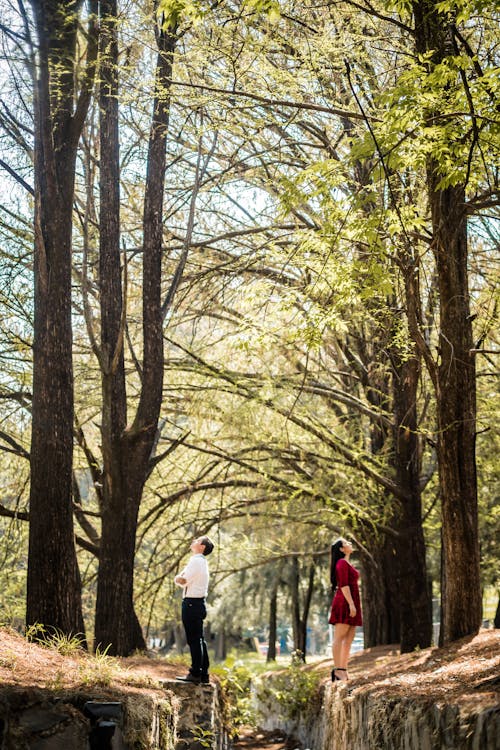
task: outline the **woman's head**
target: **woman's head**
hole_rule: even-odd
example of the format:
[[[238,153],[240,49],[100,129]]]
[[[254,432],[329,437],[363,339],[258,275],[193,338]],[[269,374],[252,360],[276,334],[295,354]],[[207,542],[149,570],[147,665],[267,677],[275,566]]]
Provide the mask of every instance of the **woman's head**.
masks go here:
[[[337,562],[352,551],[352,544],[343,538],[339,538],[331,545],[330,564],[330,578],[332,586],[336,586],[337,584],[335,571]]]

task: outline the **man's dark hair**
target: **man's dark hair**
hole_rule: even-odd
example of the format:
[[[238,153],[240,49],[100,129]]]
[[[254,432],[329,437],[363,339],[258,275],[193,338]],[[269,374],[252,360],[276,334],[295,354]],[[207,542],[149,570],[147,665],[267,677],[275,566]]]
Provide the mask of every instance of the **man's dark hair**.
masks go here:
[[[202,536],[199,540],[200,544],[204,545],[204,549],[202,555],[207,556],[212,552],[214,548],[214,544],[213,543],[208,536]]]

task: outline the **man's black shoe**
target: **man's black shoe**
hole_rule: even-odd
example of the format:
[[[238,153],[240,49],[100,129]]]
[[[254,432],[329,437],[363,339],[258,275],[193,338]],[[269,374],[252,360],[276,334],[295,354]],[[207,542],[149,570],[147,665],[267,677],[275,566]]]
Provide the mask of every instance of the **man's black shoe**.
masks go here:
[[[210,683],[210,679],[208,674],[206,675],[201,675],[201,683],[204,684],[208,684]]]
[[[202,678],[198,676],[195,676],[189,673],[185,676],[177,676],[175,679],[178,681],[184,682],[188,683],[199,684],[202,682]]]

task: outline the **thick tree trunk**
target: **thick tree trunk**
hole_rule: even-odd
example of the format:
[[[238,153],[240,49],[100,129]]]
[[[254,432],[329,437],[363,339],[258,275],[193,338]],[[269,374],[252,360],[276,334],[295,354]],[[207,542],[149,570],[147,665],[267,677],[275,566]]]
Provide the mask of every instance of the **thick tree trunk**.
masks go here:
[[[437,449],[442,515],[442,539],[443,549],[441,579],[442,616],[440,642],[445,644],[464,636],[476,633],[481,624],[481,592],[479,566],[478,518],[475,449],[476,419],[475,365],[468,285],[467,218],[465,200],[465,184],[440,187],[443,175],[438,162],[430,156],[427,165],[427,181],[433,233],[432,247],[436,261],[440,303],[439,362],[434,377],[436,396],[438,431]],[[452,35],[452,19],[449,13],[441,13],[430,0],[414,2],[416,50],[422,54],[433,53],[428,63],[431,70],[448,56],[454,54]]]
[[[35,288],[30,507],[30,519],[27,592],[27,625],[39,623],[67,634],[84,633],[81,603],[81,587],[74,541],[72,502],[73,387],[71,307],[71,276],[72,212],[77,144],[89,102],[94,68],[96,32],[92,14],[89,23],[87,71],[76,107],[74,103],[75,90],[76,40],[79,23],[77,4],[51,0],[33,4],[38,40],[38,80],[35,95],[35,238],[34,267]]]
[[[135,546],[138,513],[143,486],[140,476],[135,482],[131,480],[130,471],[113,471],[113,492],[107,496],[102,512],[102,526],[95,622],[95,645],[113,655],[128,655],[137,649],[145,649],[146,645],[134,608],[133,597]],[[121,455],[123,462],[134,461],[134,451],[128,452],[126,446],[122,446]]]
[[[439,191],[435,186],[437,175],[431,170],[429,177],[434,234],[434,248],[436,255],[440,293],[440,361],[437,373],[438,458],[442,516],[443,563],[441,577],[442,619],[439,643],[444,644],[477,632],[480,626],[482,609],[479,558],[478,512],[475,449],[476,420],[475,361],[472,352],[473,342],[467,278],[467,231],[465,209],[465,189],[454,187]]]
[[[362,569],[361,586],[361,594],[364,644],[365,648],[392,643],[398,643],[400,639],[400,592],[395,544],[392,538],[384,536],[374,539],[370,545],[370,557],[361,553],[361,565]]]
[[[394,376],[395,448],[394,455],[398,485],[404,492],[406,500],[402,503],[397,544],[397,555],[399,574],[400,602],[401,653],[413,651],[416,647],[425,648],[431,644],[432,634],[432,604],[428,586],[421,509],[419,448],[417,430],[417,415],[416,402],[419,377],[419,360],[415,357],[401,363],[396,355],[394,363]]]
[[[72,502],[73,392],[71,309],[71,202],[61,198],[49,206],[42,206],[48,199],[44,196],[37,196],[36,218],[34,347],[33,352],[33,383],[30,510],[26,625],[40,623],[68,634],[84,633],[81,605],[81,588],[74,541]],[[71,175],[65,175],[66,191],[70,191]]]
[[[378,536],[366,541],[370,549],[371,557],[360,555],[363,562],[363,576],[361,585],[364,643],[366,647],[400,642],[400,611],[401,607],[396,544],[393,538],[380,532]],[[372,339],[363,341],[362,354],[365,358],[366,372],[364,376],[364,384],[369,402],[376,408],[388,412],[392,406],[391,387],[388,364],[386,369],[369,376],[370,362],[382,356],[387,346],[384,335],[382,339],[374,330]],[[372,422],[370,435],[371,451],[375,456],[386,450],[390,435],[388,428],[380,423]],[[385,505],[388,499],[383,495],[378,502]],[[390,525],[397,525],[395,518]],[[371,355],[366,355],[371,350]]]

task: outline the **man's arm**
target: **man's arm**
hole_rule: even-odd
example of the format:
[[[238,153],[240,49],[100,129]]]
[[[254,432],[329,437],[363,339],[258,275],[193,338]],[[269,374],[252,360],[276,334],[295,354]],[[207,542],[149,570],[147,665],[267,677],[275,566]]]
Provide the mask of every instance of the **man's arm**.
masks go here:
[[[192,579],[196,572],[200,570],[199,559],[195,558],[191,558],[186,566],[174,579],[174,583],[180,586],[184,586],[188,584]]]

